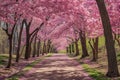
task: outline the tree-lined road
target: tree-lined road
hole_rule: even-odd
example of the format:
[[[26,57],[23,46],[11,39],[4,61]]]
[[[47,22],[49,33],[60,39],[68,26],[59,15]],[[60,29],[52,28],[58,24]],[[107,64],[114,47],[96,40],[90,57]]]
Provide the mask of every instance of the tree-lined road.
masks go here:
[[[48,57],[36,65],[29,71],[25,73],[24,74],[23,76],[19,77],[19,80],[94,80],[90,77],[89,76],[86,72],[85,73],[81,65],[76,61],[68,57],[67,55],[63,54],[53,54],[53,55],[54,56]]]

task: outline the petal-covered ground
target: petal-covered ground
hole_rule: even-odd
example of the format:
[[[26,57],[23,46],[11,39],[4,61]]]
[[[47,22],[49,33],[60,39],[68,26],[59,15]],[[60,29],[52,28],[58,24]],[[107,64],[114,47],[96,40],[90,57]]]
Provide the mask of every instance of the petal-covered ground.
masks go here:
[[[6,55],[0,55],[0,59],[2,57],[4,58],[0,60],[1,61],[5,64],[1,64],[0,67],[0,80],[5,80],[5,78],[8,78],[22,71],[22,69],[23,69],[29,64],[30,64],[35,61],[42,58],[43,56],[38,57],[34,58],[29,58],[29,60],[26,60],[22,58],[23,59],[20,59],[19,63],[16,63],[14,58],[13,57],[12,67],[10,69],[6,69],[5,67],[7,63],[7,61],[6,61],[8,57],[8,55],[4,54]],[[5,57],[6,57],[6,58],[5,59]]]
[[[90,77],[89,76],[85,71],[84,73],[84,71],[80,64],[76,61],[64,54],[53,54],[53,56],[45,58],[45,59],[36,65],[30,70],[26,72],[21,76],[19,76],[19,80],[94,80]]]

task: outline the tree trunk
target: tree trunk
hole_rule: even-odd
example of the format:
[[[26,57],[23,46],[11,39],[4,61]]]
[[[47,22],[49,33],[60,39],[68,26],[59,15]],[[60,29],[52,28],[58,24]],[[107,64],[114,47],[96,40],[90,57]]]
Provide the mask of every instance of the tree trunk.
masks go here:
[[[116,40],[120,48],[120,40],[119,40],[119,35],[116,34],[114,34],[114,40]],[[115,42],[115,41],[114,41]]]
[[[44,40],[43,46],[43,50],[42,55],[44,55],[46,51],[46,41]]]
[[[75,41],[76,52],[75,56],[78,56],[79,54],[78,42],[77,38]]]
[[[12,36],[10,35],[8,39],[9,39],[9,58],[8,63],[6,67],[6,68],[10,68],[11,67],[12,59]]]
[[[96,54],[95,55],[96,59],[98,59],[98,47],[99,37],[95,38],[95,41],[94,46]]]
[[[108,71],[106,75],[110,77],[114,77],[119,76],[119,74],[117,62],[115,49],[114,44],[114,40],[113,39],[111,26],[110,21],[107,10],[105,4],[104,0],[96,0],[100,13],[101,17],[104,30],[105,42],[106,47],[107,51],[108,65]]]
[[[13,36],[12,41],[13,45],[12,43],[12,49],[13,47],[12,52],[13,54],[17,54],[17,47],[16,46],[18,42],[18,27],[16,26],[13,32]]]
[[[45,40],[44,51],[45,55],[47,52],[47,47],[46,42]]]
[[[47,47],[47,53],[49,53],[50,52],[50,48],[51,42],[52,41],[48,40]]]
[[[69,53],[68,47],[66,47],[66,52]]]
[[[16,57],[16,62],[19,62],[20,54],[21,41],[22,34],[23,28],[24,23],[22,21],[22,24],[19,35],[18,44],[17,52]]]
[[[98,37],[94,39],[92,39],[92,42],[91,44],[91,39],[90,41],[89,39],[89,44],[92,50],[93,56],[92,61],[95,61],[96,62],[98,58]],[[93,44],[92,46],[92,43],[94,43]]]
[[[26,26],[26,44],[25,57],[23,57],[27,60],[28,60],[30,56],[31,48],[30,38],[31,36],[29,32],[30,31],[30,27],[32,22],[32,18],[31,20],[27,25],[27,21],[26,20],[24,21]]]
[[[85,57],[89,56],[87,49],[86,42],[86,37],[84,32],[83,34],[82,30],[79,34],[81,43],[82,50],[82,54],[81,58],[85,58]]]
[[[29,52],[30,46],[30,45],[29,41],[30,43],[29,39],[30,41],[29,36],[25,36],[27,37],[26,42],[26,46],[25,55],[25,59],[28,60],[29,58],[30,50]]]
[[[73,41],[72,46],[72,53],[74,53],[75,52],[74,43]]]
[[[37,36],[35,36],[33,48],[33,53],[32,57],[35,57],[36,53],[36,44]]]
[[[37,57],[39,57],[40,53],[40,44],[41,44],[39,39],[37,46]]]
[[[7,29],[4,29],[3,27],[3,29],[6,33],[8,37],[9,43],[9,58],[8,63],[6,67],[6,68],[10,68],[12,63],[12,41],[14,30],[16,26],[16,23],[14,24],[10,35],[8,31],[8,25],[9,27],[8,23],[6,23],[6,27]]]
[[[13,34],[12,45],[12,53],[15,54],[15,30]]]
[[[96,53],[94,43],[94,39],[92,39],[93,43],[93,46],[90,39],[89,42],[89,44],[92,50],[93,57],[91,61],[92,61],[96,62],[97,60],[96,55],[95,57]]]
[[[71,43],[69,46],[70,54],[72,54]]]

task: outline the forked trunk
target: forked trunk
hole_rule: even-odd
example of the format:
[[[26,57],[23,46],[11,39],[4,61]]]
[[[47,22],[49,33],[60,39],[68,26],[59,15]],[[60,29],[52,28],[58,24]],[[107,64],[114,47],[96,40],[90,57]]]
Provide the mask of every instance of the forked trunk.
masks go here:
[[[92,39],[92,43],[91,43],[91,40],[89,40],[89,44],[92,50],[92,53],[93,53],[93,58],[92,58],[92,61],[97,61],[98,58],[98,37],[94,39]],[[93,44],[92,44],[93,43]]]

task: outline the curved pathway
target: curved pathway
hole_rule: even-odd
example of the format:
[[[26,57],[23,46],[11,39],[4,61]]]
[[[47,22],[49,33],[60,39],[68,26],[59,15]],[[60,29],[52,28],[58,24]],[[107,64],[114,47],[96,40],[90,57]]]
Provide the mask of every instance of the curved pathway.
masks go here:
[[[23,76],[21,76],[19,80],[94,80],[90,77],[89,77],[87,73],[85,73],[83,69],[79,63],[71,58],[70,59],[67,55],[63,54],[54,54],[50,57],[48,57],[43,60],[38,64],[33,67],[32,69],[27,72],[25,72]]]

